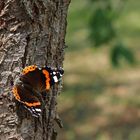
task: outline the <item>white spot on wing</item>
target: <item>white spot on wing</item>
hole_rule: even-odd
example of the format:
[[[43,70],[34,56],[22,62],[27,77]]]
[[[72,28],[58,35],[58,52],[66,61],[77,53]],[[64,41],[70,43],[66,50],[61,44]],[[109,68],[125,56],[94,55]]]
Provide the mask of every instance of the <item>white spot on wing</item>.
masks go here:
[[[41,109],[37,108],[35,108],[35,111],[40,112],[41,112]]]
[[[56,73],[57,72],[53,72],[54,76]]]
[[[54,82],[58,82],[58,80],[57,76],[55,76],[53,77],[54,81]]]

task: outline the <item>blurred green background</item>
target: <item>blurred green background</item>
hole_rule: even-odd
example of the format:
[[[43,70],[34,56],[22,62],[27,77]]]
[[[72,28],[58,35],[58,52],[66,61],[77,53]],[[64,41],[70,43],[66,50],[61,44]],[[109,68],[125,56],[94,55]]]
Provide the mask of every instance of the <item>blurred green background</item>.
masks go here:
[[[140,14],[140,0],[72,0],[69,8],[67,33],[66,40],[67,47],[65,55],[64,67],[65,71],[63,92],[58,99],[58,108],[60,116],[62,119],[65,127],[59,131],[58,139],[61,140],[140,140],[140,64]]]

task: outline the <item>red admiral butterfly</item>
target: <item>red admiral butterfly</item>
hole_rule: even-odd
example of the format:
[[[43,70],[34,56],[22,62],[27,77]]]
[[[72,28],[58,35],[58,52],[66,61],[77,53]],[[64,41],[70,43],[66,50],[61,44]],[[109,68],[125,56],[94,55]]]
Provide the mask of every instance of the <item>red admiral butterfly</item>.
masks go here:
[[[21,76],[20,74],[19,82],[15,84],[12,90],[14,96],[16,100],[24,104],[24,107],[28,109],[32,114],[33,116],[38,117],[40,116],[42,110],[41,109],[41,103],[37,95],[42,92],[47,90],[48,91],[52,85],[59,82],[64,73],[64,70],[61,68],[57,68],[53,69],[53,68],[47,66],[42,68],[39,68],[35,65],[30,65],[32,66],[25,67],[23,70]]]

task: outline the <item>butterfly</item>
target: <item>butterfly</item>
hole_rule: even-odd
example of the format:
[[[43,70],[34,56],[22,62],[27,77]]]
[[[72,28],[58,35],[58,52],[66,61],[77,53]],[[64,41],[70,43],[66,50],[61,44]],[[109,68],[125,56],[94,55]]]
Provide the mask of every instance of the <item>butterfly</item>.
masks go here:
[[[21,74],[19,78],[19,82],[18,82],[13,86],[12,91],[13,94],[16,100],[24,105],[24,107],[30,111],[32,115],[33,116],[38,117],[40,116],[42,111],[41,108],[41,102],[38,97],[39,94],[45,91],[49,91],[51,87],[52,86],[60,81],[61,81],[64,71],[61,67],[59,68],[52,68],[47,66],[45,67],[40,68],[35,65],[30,65],[32,66],[28,66],[23,69]]]

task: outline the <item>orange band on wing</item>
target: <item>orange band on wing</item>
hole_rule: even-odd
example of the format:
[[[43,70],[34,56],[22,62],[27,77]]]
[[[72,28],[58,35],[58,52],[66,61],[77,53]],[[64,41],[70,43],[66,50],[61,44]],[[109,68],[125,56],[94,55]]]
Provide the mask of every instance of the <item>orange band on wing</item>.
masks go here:
[[[16,100],[20,101],[20,97],[18,93],[17,87],[15,85],[12,90],[13,93],[16,99]]]
[[[26,103],[26,105],[31,107],[34,106],[38,106],[42,104],[40,102],[36,102],[32,103],[24,102],[25,105]]]
[[[28,73],[29,72],[33,71],[38,67],[35,65],[30,65],[32,66],[28,66],[23,69],[22,74],[24,75]]]
[[[45,76],[46,80],[46,90],[49,90],[50,88],[50,79],[49,72],[46,70],[44,70],[42,71]]]
[[[15,98],[17,98],[15,99],[22,103],[26,104],[26,105],[31,107],[34,106],[38,106],[42,104],[39,102],[30,103],[26,102],[20,100],[20,95],[19,97],[18,91],[16,86],[14,86],[12,90],[13,93]]]

